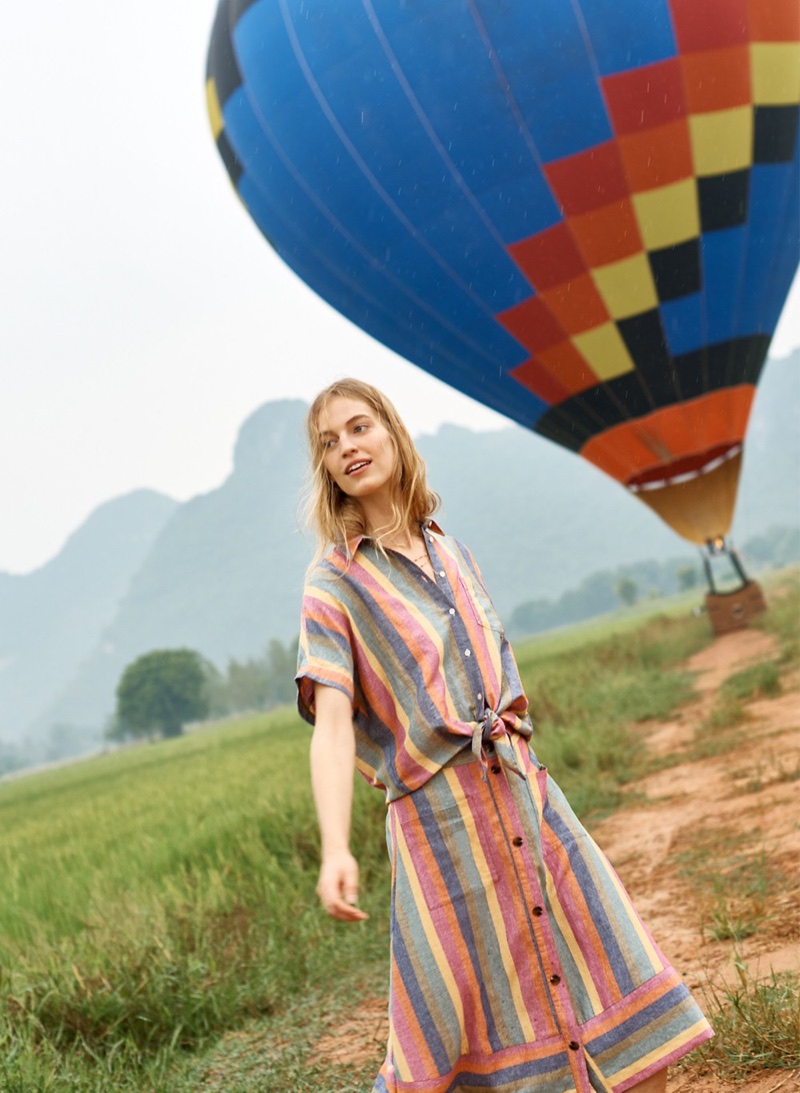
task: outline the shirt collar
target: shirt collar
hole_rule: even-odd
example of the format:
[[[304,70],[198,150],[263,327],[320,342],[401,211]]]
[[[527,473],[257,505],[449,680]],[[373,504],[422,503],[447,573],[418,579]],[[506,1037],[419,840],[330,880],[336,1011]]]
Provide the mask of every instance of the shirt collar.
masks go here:
[[[340,545],[338,548],[343,554],[352,558],[365,540],[370,541],[370,537],[363,534],[359,534],[348,540],[346,549]],[[430,518],[423,521],[420,525],[420,529],[423,533],[429,531],[439,535],[445,535],[437,522]]]

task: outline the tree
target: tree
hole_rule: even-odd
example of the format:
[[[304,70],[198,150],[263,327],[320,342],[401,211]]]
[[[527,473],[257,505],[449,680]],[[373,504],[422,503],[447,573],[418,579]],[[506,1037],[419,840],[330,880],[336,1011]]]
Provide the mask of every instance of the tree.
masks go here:
[[[143,655],[126,667],[117,687],[116,721],[126,735],[144,736],[159,732],[166,737],[181,735],[185,723],[205,717],[208,712],[208,701],[205,690],[205,675],[202,658],[197,652],[187,649],[157,650]]]
[[[676,573],[679,589],[684,590],[692,589],[696,586],[698,576],[696,567],[693,565],[684,565],[678,569]]]
[[[622,601],[627,606],[633,606],[636,602],[638,598],[638,587],[636,581],[629,577],[625,576],[618,581],[615,587],[615,593]]]
[[[228,691],[230,707],[233,711],[257,710],[266,708],[269,702],[270,681],[263,661],[251,659],[243,662],[231,659],[228,665]]]
[[[263,656],[242,661],[231,659],[224,674],[207,661],[204,666],[206,676],[205,689],[212,715],[219,716],[245,711],[265,710],[294,700],[296,692],[294,680],[297,658],[297,639],[284,646],[278,639],[271,639]]]
[[[282,704],[292,702],[296,695],[295,675],[297,662],[298,638],[284,646],[277,639],[273,639],[269,642],[266,657],[270,681],[270,696],[272,704]]]

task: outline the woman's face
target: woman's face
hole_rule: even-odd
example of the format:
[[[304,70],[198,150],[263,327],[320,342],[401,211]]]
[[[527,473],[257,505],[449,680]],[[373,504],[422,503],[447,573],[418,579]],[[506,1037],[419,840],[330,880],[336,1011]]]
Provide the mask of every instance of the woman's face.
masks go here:
[[[324,465],[333,480],[345,494],[359,501],[365,509],[392,503],[392,478],[396,467],[397,455],[393,438],[380,418],[368,403],[358,399],[335,395],[324,406],[317,423],[324,454]]]

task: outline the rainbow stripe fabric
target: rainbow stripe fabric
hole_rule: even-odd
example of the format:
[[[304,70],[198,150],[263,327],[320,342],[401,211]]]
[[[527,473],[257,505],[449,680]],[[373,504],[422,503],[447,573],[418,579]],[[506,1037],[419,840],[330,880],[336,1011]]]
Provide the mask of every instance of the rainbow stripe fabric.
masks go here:
[[[644,926],[617,876],[531,749],[527,704],[512,653],[470,552],[432,525],[424,531],[435,580],[401,555],[381,552],[368,539],[353,545],[353,558],[336,548],[311,573],[304,597],[298,673],[299,712],[313,724],[315,681],[345,692],[353,704],[358,769],[388,797],[387,828],[392,867],[390,1030],[387,1054],[372,1093],[530,1093],[621,1092],[685,1054],[713,1034],[699,1008]]]
[[[298,671],[300,712],[308,720],[313,720],[313,683],[317,681],[344,690],[353,704],[358,732],[357,767],[370,783],[384,789],[390,801],[419,788],[472,740],[476,733],[482,734],[486,711],[502,711],[504,726],[529,738],[532,732],[527,702],[511,650],[471,554],[433,525],[424,531],[436,576],[436,585],[400,554],[383,555],[370,541],[350,544],[355,553],[352,563],[338,548],[316,570],[304,593]]]

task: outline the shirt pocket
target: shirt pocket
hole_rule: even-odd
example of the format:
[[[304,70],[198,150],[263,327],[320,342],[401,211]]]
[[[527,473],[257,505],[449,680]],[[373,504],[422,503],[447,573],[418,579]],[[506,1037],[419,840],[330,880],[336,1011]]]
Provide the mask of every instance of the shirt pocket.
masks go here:
[[[468,579],[459,575],[460,594],[466,602],[471,615],[480,626],[491,631],[502,639],[504,634],[503,625],[486,590],[477,579]]]

